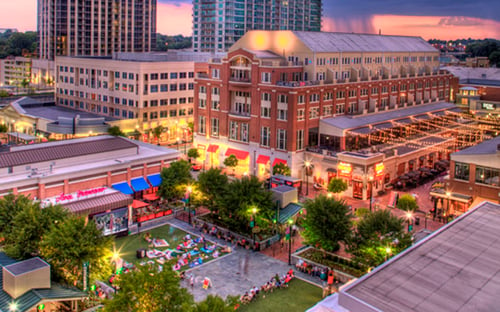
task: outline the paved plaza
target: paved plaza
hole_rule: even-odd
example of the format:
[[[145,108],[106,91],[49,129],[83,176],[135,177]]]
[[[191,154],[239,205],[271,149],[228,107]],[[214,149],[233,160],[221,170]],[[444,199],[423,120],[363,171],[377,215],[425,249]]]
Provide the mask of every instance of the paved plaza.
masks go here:
[[[240,296],[247,292],[254,286],[260,287],[277,274],[284,275],[290,268],[287,263],[273,258],[261,253],[238,247],[236,247],[231,254],[227,255],[186,272],[187,278],[181,282],[181,286],[185,287],[193,294],[195,301],[202,301],[208,294],[218,295],[224,298],[229,295]],[[200,231],[191,227],[186,223],[176,219],[171,219],[168,224],[200,236]],[[202,286],[203,281],[206,276],[212,281],[212,287],[206,290]],[[312,278],[299,272],[295,272],[296,276],[311,282]],[[189,277],[192,273],[195,277],[195,283],[192,289],[189,284]],[[225,245],[225,241],[219,240],[211,236],[206,236],[207,239]]]

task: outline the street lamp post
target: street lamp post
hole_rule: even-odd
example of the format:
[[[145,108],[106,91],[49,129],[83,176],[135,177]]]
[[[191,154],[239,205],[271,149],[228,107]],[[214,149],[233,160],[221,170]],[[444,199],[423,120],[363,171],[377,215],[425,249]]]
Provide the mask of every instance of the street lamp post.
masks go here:
[[[413,217],[413,213],[408,211],[407,213],[406,211],[406,216],[408,224],[408,232],[411,232],[412,230],[412,222],[411,222]]]
[[[370,196],[369,200],[370,200],[369,206],[370,212],[372,212],[372,208],[373,194],[373,178],[374,180],[373,176],[371,176],[369,177],[370,189]]]
[[[446,192],[447,198],[447,206],[446,211],[444,217],[447,218],[448,218],[449,211],[450,205],[451,196],[451,192]],[[447,219],[445,219],[444,222],[447,223]]]
[[[186,150],[186,146],[187,136],[186,137],[187,132],[188,131],[184,130],[184,154],[187,154]]]
[[[191,224],[191,197],[192,187],[190,186],[187,187],[188,197],[188,222],[190,226]]]
[[[179,152],[179,144],[180,138],[178,137],[176,139],[177,145],[177,149]]]
[[[386,262],[388,258],[388,254],[389,256],[392,252],[392,251],[391,247],[386,247],[385,250],[385,260]]]
[[[291,219],[288,220],[289,228],[289,242],[288,259],[288,265],[291,265],[291,258],[292,240],[292,228],[293,220]]]
[[[251,209],[252,215],[252,220],[250,224],[250,226],[252,229],[253,238],[254,252],[256,249],[256,233],[254,229],[256,224],[256,217],[257,209],[258,208],[254,207]]]

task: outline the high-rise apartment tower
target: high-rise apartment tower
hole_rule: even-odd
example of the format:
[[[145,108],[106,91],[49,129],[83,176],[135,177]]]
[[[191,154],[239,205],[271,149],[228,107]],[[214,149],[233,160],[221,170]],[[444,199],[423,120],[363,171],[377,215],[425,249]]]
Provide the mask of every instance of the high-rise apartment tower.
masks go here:
[[[114,52],[148,52],[154,48],[156,41],[156,0],[38,0],[38,19],[37,24],[39,39],[39,56],[43,59],[53,59],[57,56],[97,56],[110,55]]]
[[[322,5],[322,0],[193,0],[193,45],[194,51],[210,52],[215,51],[226,51],[249,30],[282,30],[315,31],[321,31]]]

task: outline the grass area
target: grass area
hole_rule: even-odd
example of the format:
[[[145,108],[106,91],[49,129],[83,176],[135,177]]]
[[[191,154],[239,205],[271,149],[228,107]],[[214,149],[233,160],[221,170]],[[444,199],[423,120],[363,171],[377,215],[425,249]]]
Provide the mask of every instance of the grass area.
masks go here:
[[[289,283],[289,287],[285,289],[280,289],[274,290],[274,292],[265,294],[261,293],[257,299],[249,304],[241,306],[238,310],[240,312],[274,312],[278,311],[297,312],[302,312],[313,306],[322,299],[322,289],[318,287],[298,279],[294,279]]]
[[[128,262],[134,263],[138,262],[139,259],[136,258],[136,251],[141,248],[148,249],[148,244],[144,237],[147,232],[151,233],[151,238],[164,239],[170,244],[170,248],[174,248],[183,241],[183,238],[187,233],[174,227],[168,225],[148,230],[135,235],[128,236],[117,238],[115,240],[116,249],[120,251],[121,257]]]

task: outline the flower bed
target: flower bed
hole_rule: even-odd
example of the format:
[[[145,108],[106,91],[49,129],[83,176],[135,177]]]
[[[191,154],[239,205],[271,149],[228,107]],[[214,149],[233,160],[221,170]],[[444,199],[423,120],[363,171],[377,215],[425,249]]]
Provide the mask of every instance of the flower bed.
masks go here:
[[[369,269],[351,260],[326,252],[313,248],[309,248],[297,254],[297,256],[302,258],[305,260],[309,260],[316,263],[348,274],[357,277],[364,275],[367,271]]]

